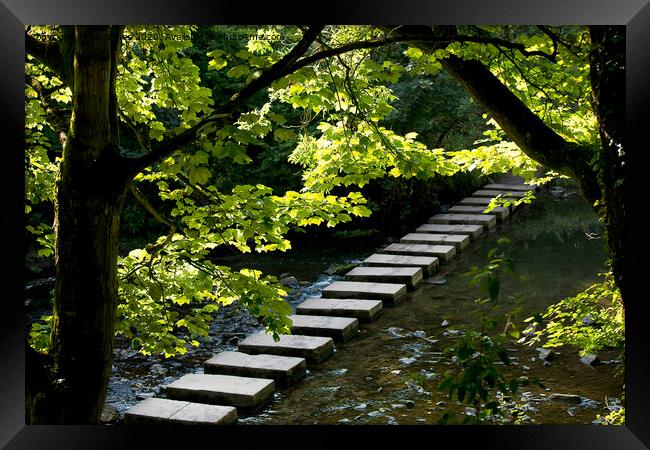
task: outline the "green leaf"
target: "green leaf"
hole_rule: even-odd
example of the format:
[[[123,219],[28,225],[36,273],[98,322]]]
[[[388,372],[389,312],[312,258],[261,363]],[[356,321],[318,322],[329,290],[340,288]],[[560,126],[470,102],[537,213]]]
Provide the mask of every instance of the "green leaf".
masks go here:
[[[248,66],[243,65],[239,65],[239,66],[234,67],[227,71],[226,73],[228,77],[235,78],[240,78],[246,76],[250,73],[250,70]]]
[[[189,179],[191,184],[197,184],[199,185],[206,184],[209,180],[211,176],[211,173],[209,169],[205,167],[198,167],[191,171],[189,175]]]
[[[228,62],[224,59],[220,58],[218,58],[211,60],[208,64],[208,69],[211,70],[219,70],[227,66]]]
[[[423,53],[419,48],[411,47],[409,47],[404,53],[404,55],[411,59],[418,59],[422,57]]]

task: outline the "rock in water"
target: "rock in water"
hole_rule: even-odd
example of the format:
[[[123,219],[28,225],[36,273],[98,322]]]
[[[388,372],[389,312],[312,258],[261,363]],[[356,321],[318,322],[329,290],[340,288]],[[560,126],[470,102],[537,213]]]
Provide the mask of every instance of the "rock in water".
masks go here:
[[[587,355],[580,358],[580,362],[587,365],[591,366],[596,365],[600,363],[600,360],[597,355]]]
[[[557,355],[558,354],[549,349],[540,348],[535,349],[537,350],[539,354],[539,358],[545,361],[550,361],[554,359]]]
[[[447,283],[447,279],[442,277],[430,277],[423,280],[423,283],[427,284],[442,285],[446,284]]]
[[[575,403],[581,403],[582,400],[580,396],[573,394],[564,394],[554,393],[556,394],[550,394],[549,399],[553,401],[561,401]]]
[[[326,274],[331,276],[336,275],[344,275],[351,270],[357,266],[356,264],[346,263],[340,264],[333,264],[328,267],[324,272]]]
[[[300,286],[299,282],[295,277],[291,276],[290,277],[284,278],[280,280],[281,284],[287,287],[293,288],[297,288]]]
[[[118,411],[116,407],[110,404],[105,404],[102,410],[100,418],[100,423],[112,423],[116,422],[119,416]]]
[[[400,362],[405,365],[409,365],[415,362],[416,360],[416,358],[410,357],[406,357],[398,359]]]

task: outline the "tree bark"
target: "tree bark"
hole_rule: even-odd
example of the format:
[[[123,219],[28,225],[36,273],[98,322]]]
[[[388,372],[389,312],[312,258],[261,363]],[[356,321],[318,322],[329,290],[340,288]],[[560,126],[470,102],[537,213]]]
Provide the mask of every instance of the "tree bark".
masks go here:
[[[625,26],[590,26],[589,30],[593,47],[590,53],[590,76],[595,110],[598,121],[602,146],[599,161],[596,167],[605,205],[605,220],[609,253],[614,277],[624,299],[627,283],[624,274],[629,263],[626,254],[629,247],[625,206],[626,202],[625,189],[625,79]]]
[[[54,228],[56,241],[55,259],[56,269],[55,304],[50,352],[51,365],[42,369],[48,371],[52,384],[40,401],[33,403],[30,419],[33,423],[80,424],[98,423],[105,397],[112,364],[115,313],[118,302],[117,273],[117,246],[120,216],[126,193],[127,179],[116,141],[116,103],[114,85],[117,53],[119,49],[120,31],[114,26],[75,27],[74,59],[73,109],[67,141],[64,147],[57,185]]]

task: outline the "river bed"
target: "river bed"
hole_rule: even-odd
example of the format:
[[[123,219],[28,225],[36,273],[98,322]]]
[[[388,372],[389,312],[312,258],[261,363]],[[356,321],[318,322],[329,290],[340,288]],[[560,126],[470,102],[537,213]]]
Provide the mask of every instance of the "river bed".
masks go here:
[[[451,362],[441,352],[465,327],[477,327],[478,319],[470,313],[476,309],[474,300],[483,294],[476,288],[467,288],[468,278],[461,276],[473,266],[484,266],[488,252],[500,237],[509,237],[508,255],[513,258],[520,280],[502,280],[502,299],[523,299],[521,319],[542,312],[550,305],[599,281],[597,274],[605,269],[606,256],[601,228],[592,212],[579,195],[569,191],[543,194],[536,202],[516,213],[511,221],[476,243],[451,264],[442,267],[439,276],[445,284],[424,284],[395,308],[386,307],[378,321],[360,326],[360,334],[342,346],[325,362],[309,368],[307,376],[292,388],[276,391],[273,400],[255,415],[240,418],[239,423],[247,424],[435,424],[444,412],[452,412],[461,418],[474,412],[435,389]],[[535,347],[513,344],[509,350],[514,363],[506,370],[509,375],[541,379],[546,388],[522,387],[513,401],[520,412],[521,423],[568,424],[589,424],[616,404],[622,391],[622,379],[614,376],[618,366],[612,354],[608,363],[590,367],[580,362],[575,349],[560,349],[555,358],[545,363]],[[149,396],[164,396],[159,385],[169,383],[186,373],[201,373],[203,361],[219,351],[236,350],[237,341],[262,329],[251,315],[236,303],[219,310],[208,340],[186,354],[175,358],[145,357],[131,350],[128,343],[117,337],[112,376],[106,402],[116,412],[107,421],[119,421],[125,410]],[[339,277],[322,274],[330,264],[346,262],[359,263],[383,243],[374,239],[338,239],[331,242],[307,242],[286,253],[230,258],[232,267],[252,267],[277,276],[287,272],[301,281],[287,299],[294,307],[308,296],[320,296],[320,290]],[[552,393],[574,394],[573,402],[549,400]],[[39,315],[31,310],[28,321]]]

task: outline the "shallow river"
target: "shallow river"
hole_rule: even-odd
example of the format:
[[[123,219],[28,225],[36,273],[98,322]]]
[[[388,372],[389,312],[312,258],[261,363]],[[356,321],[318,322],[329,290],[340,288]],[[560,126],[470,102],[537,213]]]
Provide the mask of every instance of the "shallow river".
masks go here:
[[[477,325],[478,319],[470,314],[475,308],[474,301],[482,292],[467,287],[468,278],[460,276],[475,265],[484,266],[487,252],[501,236],[511,239],[508,254],[515,260],[516,270],[523,279],[519,281],[502,280],[502,298],[524,298],[521,319],[542,311],[551,304],[598,281],[597,273],[603,271],[606,258],[602,239],[590,239],[586,234],[600,231],[589,209],[577,195],[558,201],[549,196],[516,214],[511,223],[472,246],[472,251],[451,265],[442,267],[442,275],[447,281],[445,285],[424,284],[396,307],[384,309],[383,315],[374,323],[363,325],[361,334],[338,349],[334,356],[324,363],[310,368],[307,378],[291,389],[276,393],[275,400],[258,415],[241,419],[241,423],[276,424],[420,424],[435,423],[444,411],[452,411],[462,419],[464,413],[473,413],[436,390],[442,374],[449,369],[449,360],[441,354],[442,347],[450,343],[457,327]],[[510,348],[515,363],[508,373],[514,377],[522,375],[540,379],[547,389],[522,387],[515,401],[522,404],[522,413],[537,423],[591,423],[598,414],[607,413],[606,398],[620,396],[622,381],[614,377],[616,365],[588,366],[580,362],[575,350],[561,349],[557,358],[544,365],[534,347],[513,344]],[[551,393],[575,394],[581,397],[580,404],[547,400]],[[370,250],[357,255],[360,260],[370,254]],[[446,320],[449,327],[440,326]],[[320,278],[325,285],[330,281]]]
[[[424,284],[395,308],[386,307],[379,319],[370,324],[362,324],[360,334],[342,346],[324,363],[309,367],[307,376],[294,387],[277,391],[272,401],[254,416],[240,418],[240,424],[433,424],[447,410],[460,416],[473,413],[435,389],[442,376],[450,367],[450,360],[441,353],[463,327],[477,326],[474,300],[483,294],[477,289],[467,287],[468,279],[461,275],[475,265],[484,266],[488,252],[500,237],[509,237],[508,255],[513,258],[521,280],[502,279],[502,299],[522,298],[523,308],[519,320],[544,311],[546,307],[598,281],[597,273],[604,271],[606,258],[601,228],[589,208],[577,194],[558,199],[546,194],[533,204],[516,213],[511,221],[472,245],[471,249],[451,264],[442,267],[439,276],[447,280],[443,285]],[[520,404],[521,415],[537,423],[592,423],[622,393],[622,380],[613,376],[619,364],[584,365],[580,362],[575,349],[561,349],[556,359],[544,364],[535,348],[512,343],[509,348],[514,364],[507,368],[509,377],[527,376],[540,379],[547,388],[523,387],[512,400]],[[121,415],[131,406],[147,396],[164,396],[159,387],[187,373],[202,371],[202,363],[216,352],[236,349],[236,343],[245,336],[261,329],[250,315],[235,304],[219,310],[209,341],[179,358],[144,357],[130,350],[127,343],[117,338],[113,371],[106,402]],[[301,286],[290,294],[288,300],[294,306],[308,296],[320,296],[320,290],[336,278],[321,273],[332,263],[360,262],[383,243],[373,239],[304,242],[285,254],[260,255],[232,258],[222,263],[258,268],[269,274],[289,273],[301,281]],[[573,394],[581,397],[580,402],[571,403],[548,400],[551,393]],[[41,312],[28,312],[28,319],[34,320]]]

